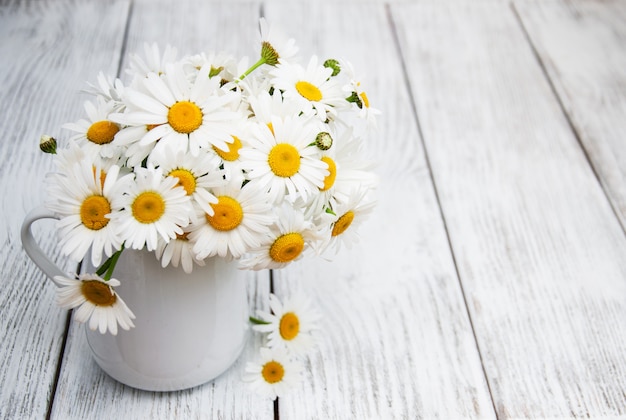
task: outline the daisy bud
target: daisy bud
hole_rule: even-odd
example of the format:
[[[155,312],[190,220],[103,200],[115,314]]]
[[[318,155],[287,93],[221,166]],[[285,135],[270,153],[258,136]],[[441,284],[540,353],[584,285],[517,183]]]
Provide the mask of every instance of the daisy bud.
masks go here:
[[[48,135],[42,135],[40,139],[40,145],[39,143],[40,150],[44,152],[45,153],[56,154],[57,143],[55,138],[52,137]]]
[[[328,132],[321,132],[316,136],[316,140],[315,143],[318,148],[322,150],[327,150],[331,148],[333,143],[333,139],[332,138]]]
[[[269,65],[274,66],[278,64],[279,54],[269,42],[266,41],[262,42],[261,55],[262,59],[264,59],[265,63]]]
[[[332,77],[336,76],[340,73],[341,69],[340,65],[338,61],[334,59],[327,59],[323,64],[323,66],[327,68],[331,68],[333,70],[331,76]]]

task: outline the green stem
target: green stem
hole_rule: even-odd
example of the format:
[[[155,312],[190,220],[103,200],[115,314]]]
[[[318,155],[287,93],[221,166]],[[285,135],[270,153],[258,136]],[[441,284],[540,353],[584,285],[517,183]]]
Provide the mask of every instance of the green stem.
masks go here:
[[[249,319],[250,322],[254,324],[261,325],[267,325],[271,323],[266,321],[257,318],[250,316]]]
[[[255,70],[262,65],[266,63],[266,59],[262,56],[258,61],[242,74],[238,79],[238,82],[242,80],[251,73]]]
[[[124,249],[124,244],[122,244],[121,248],[113,254],[110,258],[105,261],[102,265],[96,272],[96,274],[102,276],[104,273],[103,279],[106,281],[110,280],[118,260],[121,254]]]

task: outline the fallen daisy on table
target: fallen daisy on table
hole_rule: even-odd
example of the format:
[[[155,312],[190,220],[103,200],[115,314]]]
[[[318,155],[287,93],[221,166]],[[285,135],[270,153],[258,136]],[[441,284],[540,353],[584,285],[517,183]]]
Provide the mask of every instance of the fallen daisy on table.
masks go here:
[[[279,349],[260,348],[260,360],[256,362],[249,362],[246,367],[246,373],[243,380],[250,383],[251,388],[256,392],[263,396],[268,397],[274,400],[279,396],[283,396],[301,381],[301,375],[302,367],[300,363],[291,359],[285,349]]]
[[[281,347],[287,349],[289,353],[295,356],[302,356],[313,347],[315,342],[311,332],[317,328],[320,315],[312,306],[311,301],[305,297],[302,293],[298,293],[281,303],[275,294],[271,294],[269,300],[272,313],[257,311],[258,318],[250,318],[254,324],[253,329],[260,332],[268,333],[268,347],[273,348]]]
[[[118,330],[117,324],[126,331],[135,326],[132,321],[135,316],[113,289],[121,284],[117,279],[106,280],[95,274],[83,274],[77,279],[55,275],[54,280],[61,286],[57,289],[57,302],[62,308],[69,309],[78,308],[74,313],[74,320],[83,323],[89,321],[89,327],[92,331],[97,329],[103,334],[108,331],[115,336]]]

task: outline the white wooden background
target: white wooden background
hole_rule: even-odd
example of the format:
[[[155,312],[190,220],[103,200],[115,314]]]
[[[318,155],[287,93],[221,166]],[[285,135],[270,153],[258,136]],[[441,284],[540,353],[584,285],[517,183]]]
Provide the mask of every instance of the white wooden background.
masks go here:
[[[2,197],[0,240],[0,419],[197,418],[237,419],[626,418],[626,2],[617,0],[561,0],[508,2],[503,0],[329,1],[212,1],[86,0],[0,1],[0,193]],[[312,296],[324,316],[319,348],[306,362],[306,382],[276,404],[253,395],[239,380],[258,343],[252,339],[239,362],[223,376],[202,387],[175,393],[148,393],[121,386],[101,372],[90,358],[83,333],[54,302],[54,287],[23,254],[18,231],[26,212],[43,201],[43,178],[53,165],[36,147],[41,133],[59,133],[60,124],[80,118],[83,97],[77,92],[101,70],[113,75],[127,64],[128,53],[141,51],[144,41],[174,44],[181,53],[222,50],[254,57],[258,18],[262,15],[296,38],[304,56],[345,57],[364,73],[370,99],[384,113],[369,151],[378,158],[381,183],[378,208],[361,232],[362,244],[330,261],[308,260],[273,273],[274,289],[282,297],[302,288]],[[269,272],[250,273],[249,298],[251,309],[267,308]],[[35,230],[45,250],[56,256],[52,225],[42,221]]]

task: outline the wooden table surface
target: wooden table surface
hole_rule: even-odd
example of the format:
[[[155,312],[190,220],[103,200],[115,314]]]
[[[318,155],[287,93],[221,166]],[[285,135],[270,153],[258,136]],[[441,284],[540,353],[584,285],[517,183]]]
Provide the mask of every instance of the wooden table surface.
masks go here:
[[[72,0],[24,1],[0,0],[0,192],[2,199],[0,318],[0,418],[111,419],[299,419],[626,418],[626,2],[617,0],[491,1],[224,1]],[[251,339],[240,360],[224,375],[204,386],[176,393],[141,392],[119,384],[101,372],[89,354],[82,327],[54,303],[54,287],[23,253],[18,232],[25,213],[45,200],[44,176],[54,168],[51,158],[37,150],[40,134],[63,134],[59,126],[82,117],[83,89],[101,70],[113,76],[128,64],[128,53],[142,52],[144,42],[172,43],[182,54],[217,50],[256,58],[260,15],[297,39],[302,56],[345,57],[363,73],[371,103],[383,112],[368,148],[377,158],[381,182],[377,209],[361,230],[361,244],[329,261],[311,259],[272,273],[275,293],[285,297],[297,288],[306,290],[324,316],[317,349],[307,358],[303,384],[275,403],[256,396],[241,381],[244,367],[257,351],[259,339]],[[267,307],[270,272],[250,274],[249,297],[251,310]],[[44,249],[59,260],[52,223],[41,222],[35,231]]]

